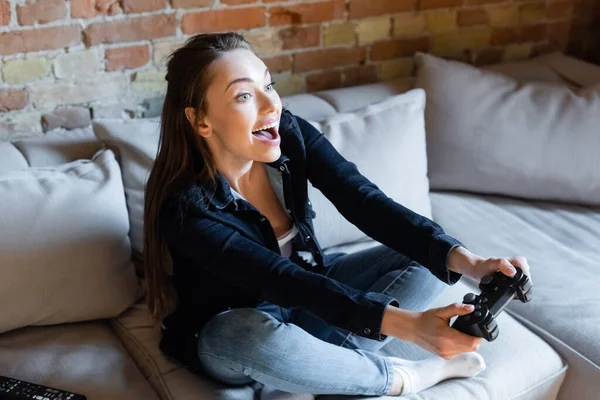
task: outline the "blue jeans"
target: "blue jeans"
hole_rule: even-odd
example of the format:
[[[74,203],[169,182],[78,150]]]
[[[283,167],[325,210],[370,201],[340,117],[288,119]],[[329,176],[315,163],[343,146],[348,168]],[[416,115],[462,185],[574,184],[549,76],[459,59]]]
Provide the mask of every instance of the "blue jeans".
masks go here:
[[[365,338],[331,325],[317,317],[298,308],[286,308],[263,301],[257,308],[241,308],[224,311],[208,321],[199,335],[198,352],[201,363],[207,374],[214,379],[232,385],[244,385],[256,381],[286,392],[320,394],[365,395],[381,396],[389,392],[393,382],[393,371],[390,359],[377,351],[394,338],[389,335],[383,342]],[[352,287],[368,292],[373,291],[391,295],[398,300],[402,309],[417,311],[425,311],[447,286],[421,265],[405,256],[383,245],[348,254],[334,253],[325,255],[325,275]]]

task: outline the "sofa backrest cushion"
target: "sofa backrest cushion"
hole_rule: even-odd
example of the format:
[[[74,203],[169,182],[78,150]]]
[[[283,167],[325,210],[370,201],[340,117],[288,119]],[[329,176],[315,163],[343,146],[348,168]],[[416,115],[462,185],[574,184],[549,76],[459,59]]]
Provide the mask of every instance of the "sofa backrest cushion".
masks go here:
[[[0,303],[3,307],[0,322],[0,333],[29,325],[47,325],[115,317],[134,303],[139,298],[140,290],[131,259],[131,249],[128,235],[129,225],[119,166],[111,150],[101,150],[90,160],[79,160],[58,166],[8,170],[0,170],[0,277]]]
[[[30,167],[40,167],[55,166],[81,159],[89,159],[101,149],[105,146],[96,138],[91,126],[83,128],[79,128],[67,131],[60,131],[49,133],[43,136],[37,136],[18,139],[13,141],[14,146],[22,152]]]
[[[594,79],[594,71],[597,67],[559,52],[554,52],[529,59],[510,61],[497,64],[486,65],[480,68],[487,71],[496,72],[514,79],[522,83],[533,82],[551,82],[567,84],[577,87],[582,86],[586,86],[590,79]],[[595,72],[597,77],[598,71]]]
[[[331,89],[317,92],[315,95],[323,99],[333,106],[338,113],[345,113],[354,111],[368,106],[368,105],[380,102],[392,96],[403,93],[414,88],[414,77],[408,77],[392,80],[366,84],[359,86]]]
[[[130,236],[133,250],[141,254],[143,250],[143,226],[144,194],[145,186],[151,166],[155,159],[158,151],[158,144],[160,133],[160,122],[155,119],[151,120],[98,120],[93,123],[94,131],[97,137],[105,143],[107,147],[114,150],[121,167],[124,187],[131,229]]]
[[[25,168],[29,167],[27,161],[21,152],[15,147],[13,143],[6,141],[0,141],[0,171],[5,170],[11,170]]]
[[[305,93],[289,96],[282,98],[283,105],[294,113],[307,120],[318,121],[331,117],[339,113],[346,113],[361,109],[371,104],[380,102],[392,96],[399,94],[404,93],[413,88],[414,84],[414,78],[410,77],[350,87],[325,90],[309,93]]]
[[[428,165],[431,190],[461,190],[542,200],[559,201],[600,206],[600,83],[579,89],[556,83],[520,83],[508,77],[458,62],[446,60],[419,52],[417,56],[417,87],[423,88],[427,93],[426,120]]]
[[[559,52],[554,52],[536,58],[536,61],[549,67],[552,71],[558,75],[565,81],[570,83],[575,86],[582,87],[590,86],[600,83],[600,66],[586,62],[573,57],[567,56]]]
[[[431,219],[424,122],[425,92],[420,89],[415,89],[403,94],[392,96],[381,102],[373,104],[351,113],[340,113],[321,121],[310,121],[314,126],[320,130],[342,156],[356,165],[360,173],[376,185],[382,192],[395,201],[416,212]],[[344,218],[327,198],[309,182],[308,187],[308,194],[316,214],[314,222],[316,236],[324,249],[343,244],[371,239],[359,229]]]

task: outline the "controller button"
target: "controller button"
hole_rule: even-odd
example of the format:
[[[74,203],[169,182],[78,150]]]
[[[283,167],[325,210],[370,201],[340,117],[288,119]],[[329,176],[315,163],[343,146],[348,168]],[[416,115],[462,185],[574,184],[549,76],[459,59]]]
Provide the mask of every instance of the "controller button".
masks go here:
[[[493,280],[493,276],[489,275],[485,275],[481,280],[480,283],[484,284],[488,284],[492,282]]]
[[[481,305],[477,304],[479,305],[475,305],[475,307],[474,307],[476,310],[481,309]]]
[[[481,317],[482,313],[481,315],[481,312],[477,311],[475,312],[474,312],[473,316],[477,318]]]
[[[487,303],[488,301],[487,297],[482,297],[481,300],[482,303]]]
[[[468,315],[464,316],[464,320],[467,321],[471,320],[470,319],[470,317],[471,316]]]

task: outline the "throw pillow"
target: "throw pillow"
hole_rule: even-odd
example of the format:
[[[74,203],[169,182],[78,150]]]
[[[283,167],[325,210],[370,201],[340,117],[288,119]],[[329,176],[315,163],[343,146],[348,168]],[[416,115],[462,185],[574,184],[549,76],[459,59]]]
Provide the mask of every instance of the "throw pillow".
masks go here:
[[[129,226],[119,166],[111,150],[101,150],[90,160],[80,160],[57,166],[0,171],[0,285],[0,303],[3,307],[0,322],[0,333],[29,325],[47,325],[115,317],[134,303],[138,297],[138,284],[133,265],[130,260],[131,250],[128,234]]]
[[[378,186],[388,197],[419,214],[431,219],[424,124],[425,91],[419,89],[414,89],[405,93],[392,96],[385,100],[368,106],[351,113],[341,113],[320,121],[310,121],[314,126],[321,131],[343,157],[356,164],[359,172]],[[342,216],[331,202],[308,182],[308,194],[316,214],[314,221],[315,233],[323,249],[342,244],[371,239]]]
[[[492,72],[485,71],[460,62],[446,60],[419,52],[416,56],[417,68],[417,87],[423,88],[427,93],[426,118],[428,169],[431,190],[460,190],[533,199],[600,205],[600,85],[593,85],[577,90],[563,84],[534,82],[521,84],[511,78]]]

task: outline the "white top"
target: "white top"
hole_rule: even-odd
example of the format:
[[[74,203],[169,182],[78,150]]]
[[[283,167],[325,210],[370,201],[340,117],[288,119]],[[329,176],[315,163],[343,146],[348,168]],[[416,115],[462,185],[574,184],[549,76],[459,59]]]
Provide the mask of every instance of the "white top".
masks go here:
[[[294,223],[293,226],[289,231],[278,237],[278,243],[280,250],[282,256],[289,258],[292,252],[293,248],[292,243],[292,239],[297,235],[298,231]]]

